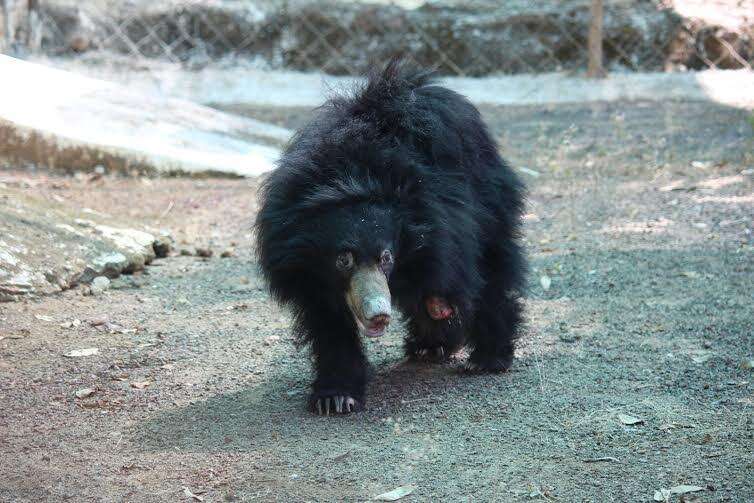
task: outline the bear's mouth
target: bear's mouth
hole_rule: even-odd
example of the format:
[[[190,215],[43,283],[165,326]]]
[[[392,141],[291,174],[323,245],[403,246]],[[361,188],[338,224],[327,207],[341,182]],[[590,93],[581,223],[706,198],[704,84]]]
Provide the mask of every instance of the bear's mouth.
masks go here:
[[[367,337],[375,338],[384,335],[385,331],[389,324],[390,320],[390,316],[386,315],[378,315],[368,321],[365,328],[364,333]]]

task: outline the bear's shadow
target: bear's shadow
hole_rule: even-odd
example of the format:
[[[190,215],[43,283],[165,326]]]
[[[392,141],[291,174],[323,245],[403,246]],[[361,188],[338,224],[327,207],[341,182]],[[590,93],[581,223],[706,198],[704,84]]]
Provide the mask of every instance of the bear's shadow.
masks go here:
[[[410,362],[396,356],[374,364],[374,374],[367,391],[367,403],[364,409],[354,414],[332,417],[319,417],[307,410],[308,376],[303,378],[307,358],[301,358],[295,367],[273,365],[261,380],[237,390],[194,401],[188,405],[160,412],[134,428],[131,433],[132,441],[146,451],[196,450],[209,451],[246,451],[271,441],[295,440],[308,432],[327,432],[336,429],[344,435],[351,429],[356,434],[366,424],[370,424],[405,413],[408,403],[441,401],[464,392],[464,387],[475,386],[474,379],[506,378],[504,376],[465,376],[460,373],[460,361],[436,364]]]

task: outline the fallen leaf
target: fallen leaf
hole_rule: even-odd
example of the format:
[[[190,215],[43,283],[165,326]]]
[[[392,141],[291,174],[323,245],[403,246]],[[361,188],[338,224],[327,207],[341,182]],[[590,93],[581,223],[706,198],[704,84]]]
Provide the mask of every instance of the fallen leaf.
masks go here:
[[[693,362],[699,364],[705,363],[706,362],[712,358],[712,354],[710,353],[705,353],[703,354],[699,354],[695,356],[692,357]]]
[[[99,351],[98,348],[84,348],[86,349],[73,350],[69,352],[64,354],[65,357],[80,357],[96,355]]]
[[[681,275],[682,276],[693,279],[699,278],[699,274],[695,271],[684,271],[680,273]]]
[[[536,178],[540,176],[540,174],[538,171],[524,167],[519,166],[518,169],[522,172]]]
[[[540,277],[540,284],[545,291],[547,291],[550,289],[551,283],[552,282],[550,277],[546,275],[544,275]]]
[[[653,496],[654,501],[669,501],[670,495],[680,495],[689,493],[694,492],[705,491],[705,487],[686,485],[679,485],[668,489],[663,488],[655,492]]]
[[[34,316],[37,320],[50,322],[53,321],[53,318],[48,316],[42,315],[34,315]]]
[[[618,414],[618,419],[625,425],[636,425],[643,424],[645,420],[626,414]]]
[[[352,451],[347,451],[330,458],[330,461],[339,461],[349,456],[351,452]]]
[[[188,487],[184,487],[184,495],[189,498],[193,499],[200,502],[203,502],[203,498],[200,496],[192,492]]]
[[[741,363],[741,368],[745,370],[750,370],[754,369],[754,358],[747,358],[749,359],[744,359]]]
[[[93,388],[82,388],[84,389],[80,389],[75,392],[75,396],[80,399],[86,398],[94,394],[97,391]]]
[[[149,381],[134,381],[136,382],[131,382],[130,385],[132,388],[139,389],[143,389],[149,386],[152,383]]]
[[[385,493],[383,493],[374,497],[373,500],[384,501],[396,501],[400,499],[413,493],[416,487],[412,485],[407,485],[405,486],[401,486],[395,489]]]
[[[90,326],[95,327],[100,326],[105,324],[109,321],[108,320],[106,316],[102,316],[91,319],[89,322]]]

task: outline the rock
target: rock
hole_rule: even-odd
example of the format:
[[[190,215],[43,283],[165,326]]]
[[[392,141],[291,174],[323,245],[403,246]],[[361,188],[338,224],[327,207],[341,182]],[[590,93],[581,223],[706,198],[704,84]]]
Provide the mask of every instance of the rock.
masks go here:
[[[110,287],[110,281],[107,277],[103,276],[97,276],[92,282],[90,287],[90,291],[92,295],[99,295]]]
[[[84,283],[90,283],[96,276],[106,276],[110,278],[115,278],[119,276],[123,270],[129,266],[129,260],[125,255],[119,252],[109,252],[101,255],[92,260],[80,276],[77,282]]]
[[[93,388],[85,388],[77,390],[74,394],[77,399],[83,399],[91,396],[97,391]]]
[[[235,249],[231,247],[226,249],[220,254],[221,258],[227,258],[234,257],[235,255]]]
[[[88,284],[100,276],[112,279],[122,274],[141,270],[156,257],[155,244],[158,240],[154,235],[132,227],[111,216],[76,207],[67,206],[65,201],[51,201],[25,188],[0,187],[0,220],[2,227],[0,234],[0,301],[11,301],[23,297],[52,294],[79,284]]]
[[[173,241],[172,237],[168,234],[164,232],[157,236],[153,244],[154,251],[157,258],[163,258],[167,257],[173,248]]]
[[[210,248],[198,247],[195,250],[196,257],[197,256],[205,258],[208,258],[213,256],[213,252]]]

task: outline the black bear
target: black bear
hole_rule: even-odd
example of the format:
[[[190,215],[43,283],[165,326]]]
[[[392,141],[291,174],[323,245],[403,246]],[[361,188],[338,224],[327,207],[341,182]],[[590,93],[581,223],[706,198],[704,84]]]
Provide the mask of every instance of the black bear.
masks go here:
[[[405,351],[410,358],[443,360],[465,345],[470,349],[468,369],[495,372],[510,369],[522,319],[522,295],[526,264],[519,238],[524,197],[522,183],[501,156],[477,109],[462,96],[433,82],[431,73],[416,69],[397,58],[369,76],[366,83],[353,93],[329,99],[317,112],[314,119],[295,134],[260,192],[261,207],[256,220],[257,247],[260,266],[275,299],[292,308],[298,341],[312,345],[316,373],[309,405],[318,414],[349,413],[364,405],[368,369],[361,338],[382,336],[396,307],[406,319]]]

